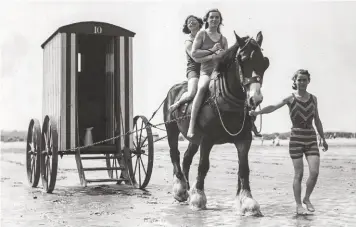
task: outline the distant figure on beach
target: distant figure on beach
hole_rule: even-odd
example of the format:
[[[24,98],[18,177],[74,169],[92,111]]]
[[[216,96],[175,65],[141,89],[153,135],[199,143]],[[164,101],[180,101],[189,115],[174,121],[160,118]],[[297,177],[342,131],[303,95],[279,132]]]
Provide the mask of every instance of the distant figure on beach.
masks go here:
[[[288,104],[292,126],[289,147],[289,152],[293,162],[295,172],[294,177],[293,188],[296,205],[296,214],[307,214],[307,211],[313,212],[315,211],[314,207],[310,201],[310,196],[316,184],[319,172],[320,157],[316,133],[312,124],[313,119],[317,130],[322,139],[323,143],[324,151],[328,151],[328,145],[325,139],[321,120],[319,116],[317,104],[317,97],[307,92],[307,87],[310,82],[310,75],[308,71],[300,68],[293,76],[293,84],[292,88],[296,91],[275,105],[267,106],[259,111],[250,111],[250,115],[256,116],[259,114],[265,114],[270,113]],[[301,185],[303,174],[303,154],[304,154],[309,166],[309,177],[306,183],[306,191],[303,202],[306,206],[307,210],[303,206],[301,199]]]

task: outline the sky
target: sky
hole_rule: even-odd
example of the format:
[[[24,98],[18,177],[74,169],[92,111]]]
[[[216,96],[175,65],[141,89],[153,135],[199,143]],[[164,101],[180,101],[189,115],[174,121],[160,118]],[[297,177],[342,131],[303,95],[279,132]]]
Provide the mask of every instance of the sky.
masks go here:
[[[356,74],[356,13],[356,2],[304,1],[196,1],[123,1],[109,2],[81,1],[75,0],[62,3],[51,1],[2,1],[0,9],[1,42],[0,73],[0,129],[5,130],[27,130],[30,118],[38,118],[42,123],[42,75],[43,51],[40,45],[59,27],[80,21],[98,21],[111,23],[137,33],[133,40],[133,89],[134,115],[144,115],[149,118],[162,102],[171,86],[186,79],[185,74],[186,60],[184,50],[185,35],[181,32],[185,18],[191,14],[201,17],[211,8],[217,8],[221,11],[223,18],[222,34],[226,36],[230,47],[235,41],[233,31],[242,36],[248,35],[255,37],[258,31],[262,31],[264,38],[262,45],[264,55],[270,59],[270,66],[265,73],[262,91],[264,98],[262,107],[278,102],[291,93],[292,76],[295,71],[301,68],[308,69],[311,74],[311,81],[308,90],[318,98],[319,113],[325,131],[345,131],[356,132]],[[263,117],[262,133],[285,132],[289,131],[291,126],[287,106]],[[161,109],[151,122],[155,124],[164,122]]]

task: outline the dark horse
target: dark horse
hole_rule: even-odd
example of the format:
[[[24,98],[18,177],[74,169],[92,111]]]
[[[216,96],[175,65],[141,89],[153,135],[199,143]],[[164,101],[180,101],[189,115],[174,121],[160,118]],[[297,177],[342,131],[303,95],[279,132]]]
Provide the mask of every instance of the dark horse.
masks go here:
[[[175,199],[179,201],[185,201],[189,198],[189,204],[196,208],[205,208],[207,201],[204,191],[204,180],[209,169],[209,155],[214,144],[234,143],[238,152],[239,163],[237,196],[240,200],[241,213],[245,215],[262,215],[258,203],[252,197],[249,181],[249,171],[248,155],[252,140],[251,128],[253,122],[248,113],[248,109],[255,109],[262,100],[261,87],[264,73],[269,65],[269,59],[263,56],[261,48],[263,37],[260,31],[255,39],[247,37],[241,38],[235,33],[236,43],[225,52],[212,74],[208,92],[199,112],[199,116],[195,128],[195,134],[193,138],[187,138],[190,142],[183,159],[182,170],[180,164],[180,153],[178,149],[178,137],[181,132],[185,137],[188,129],[191,104],[182,105],[175,111],[168,113],[168,107],[177,101],[187,89],[187,82],[174,85],[168,92],[164,105],[164,117],[170,149],[170,155],[173,166],[173,194]],[[190,189],[189,180],[189,170],[194,156],[200,147],[200,159],[196,181]]]

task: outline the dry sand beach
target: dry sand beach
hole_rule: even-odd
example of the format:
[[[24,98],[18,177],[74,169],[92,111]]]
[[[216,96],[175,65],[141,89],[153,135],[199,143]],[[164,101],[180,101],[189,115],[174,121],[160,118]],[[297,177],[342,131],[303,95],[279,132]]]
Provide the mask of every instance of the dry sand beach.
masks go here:
[[[281,140],[281,146],[271,146],[272,141],[264,141],[264,147],[258,139],[254,141],[249,155],[251,174],[250,178],[253,196],[260,204],[264,218],[240,217],[238,207],[235,202],[238,162],[234,146],[227,144],[214,147],[211,156],[210,169],[206,180],[207,210],[199,211],[192,211],[187,204],[175,202],[171,194],[172,172],[167,142],[163,141],[155,143],[155,154],[153,174],[146,191],[137,190],[126,185],[104,184],[91,184],[85,188],[80,186],[74,156],[65,156],[59,160],[59,168],[56,187],[53,194],[42,193],[41,181],[38,188],[32,188],[28,185],[25,170],[25,162],[24,143],[1,143],[1,226],[190,226],[334,226],[356,226],[356,139],[337,139],[328,141],[330,146],[329,151],[321,153],[320,177],[311,200],[315,205],[316,211],[313,215],[303,216],[296,216],[292,189],[293,167],[288,154],[288,141]],[[193,161],[190,178],[195,179],[199,157],[198,153]],[[187,142],[180,142],[181,157],[187,146]],[[303,181],[303,194],[308,173],[306,168]]]

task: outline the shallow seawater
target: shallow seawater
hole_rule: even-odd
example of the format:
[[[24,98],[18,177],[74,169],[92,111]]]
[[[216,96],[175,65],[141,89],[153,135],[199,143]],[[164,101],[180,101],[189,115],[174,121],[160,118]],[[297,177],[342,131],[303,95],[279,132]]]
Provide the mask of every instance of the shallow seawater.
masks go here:
[[[196,211],[191,209],[188,204],[175,202],[171,193],[172,187],[172,169],[167,142],[155,143],[155,153],[154,168],[151,180],[146,191],[137,190],[125,185],[102,184],[94,185],[84,188],[80,186],[74,156],[65,156],[59,160],[59,169],[56,188],[53,194],[42,193],[41,181],[38,188],[32,188],[28,186],[24,165],[25,161],[24,151],[20,149],[2,149],[1,154],[1,226],[81,226],[212,226],[356,226],[356,146],[331,146],[328,152],[321,152],[321,162],[319,178],[311,198],[316,210],[315,214],[304,216],[296,216],[292,187],[293,175],[293,166],[288,154],[288,146],[273,147],[268,145],[264,146],[252,146],[249,157],[250,171],[250,182],[253,196],[261,206],[261,210],[264,216],[259,218],[241,216],[235,199],[237,180],[238,163],[235,146],[227,144],[214,147],[210,157],[210,168],[205,181],[205,191],[208,201],[206,210]],[[199,158],[199,152],[193,160],[190,176],[191,184],[196,177]],[[307,162],[305,166],[302,196],[305,192],[305,183],[308,176]],[[187,146],[186,142],[182,143],[180,149],[182,158]]]

